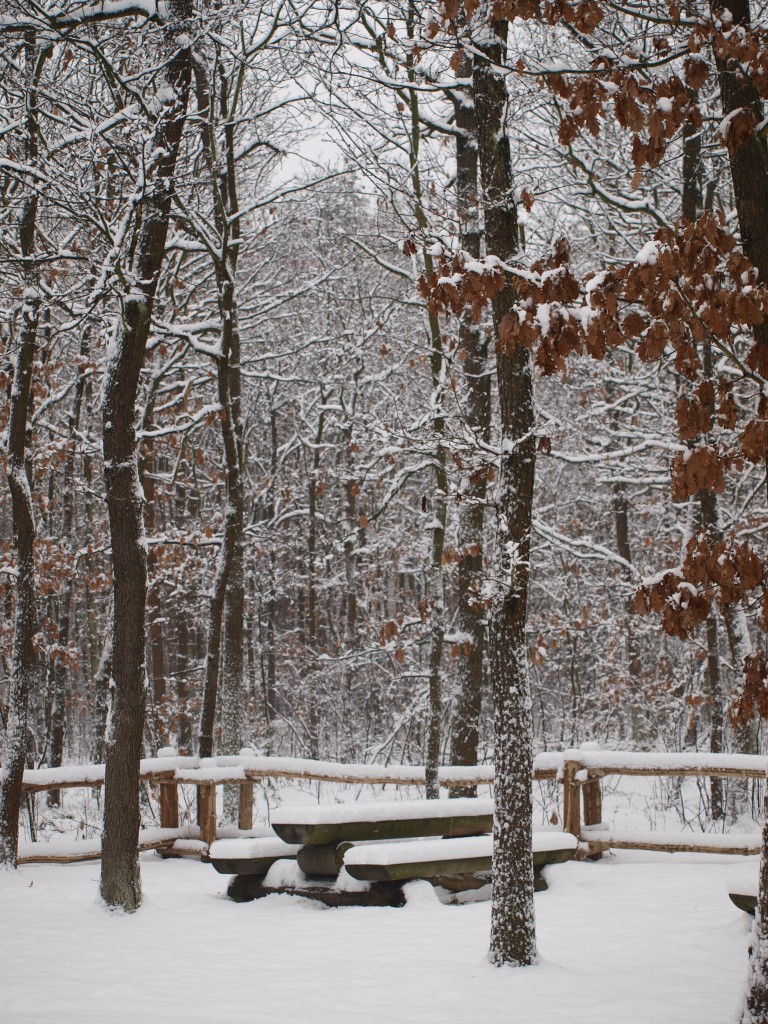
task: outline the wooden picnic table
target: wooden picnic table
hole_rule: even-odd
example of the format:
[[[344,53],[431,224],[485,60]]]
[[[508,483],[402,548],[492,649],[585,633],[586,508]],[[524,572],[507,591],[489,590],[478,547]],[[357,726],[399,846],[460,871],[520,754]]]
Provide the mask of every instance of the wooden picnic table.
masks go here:
[[[287,843],[311,846],[338,844],[347,841],[386,839],[390,840],[438,836],[457,838],[488,833],[493,829],[493,799],[460,798],[443,800],[383,801],[364,803],[291,807],[278,809],[271,816],[271,824],[276,834]]]
[[[278,838],[219,841],[211,845],[209,859],[218,872],[236,874],[228,893],[234,900],[252,899],[275,892],[290,892],[308,896],[333,905],[402,905],[402,882],[421,878],[454,891],[477,888],[491,881],[493,801],[485,799],[468,798],[452,800],[383,802],[283,808],[272,814],[272,824]],[[545,865],[571,859],[578,841],[568,833],[551,831],[534,833],[533,858],[537,888],[547,888],[539,870]],[[296,858],[307,883],[265,885],[267,872],[275,861]],[[368,885],[357,893],[340,884],[343,868],[346,877]]]

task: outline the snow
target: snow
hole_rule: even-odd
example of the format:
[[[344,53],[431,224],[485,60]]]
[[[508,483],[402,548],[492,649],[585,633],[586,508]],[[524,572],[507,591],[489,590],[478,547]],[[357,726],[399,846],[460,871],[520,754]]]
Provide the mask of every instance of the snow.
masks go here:
[[[339,891],[348,892],[364,892],[370,890],[370,882],[353,878],[347,871],[345,867],[342,867],[337,877],[335,885]]]
[[[756,854],[760,851],[762,844],[760,831],[749,833],[732,833],[728,834],[693,831],[682,833],[672,833],[664,831],[646,830],[609,830],[602,827],[588,826],[582,830],[583,836],[588,835],[590,842],[635,843],[641,845],[663,844],[678,847],[681,852],[689,851],[693,848],[703,846],[720,849],[724,852],[733,851],[750,850]]]
[[[295,808],[281,808],[271,814],[272,824],[297,824],[308,825],[344,823],[349,821],[362,822],[373,822],[387,820],[410,820],[424,818],[451,818],[469,815],[493,815],[494,800],[481,798],[459,798],[461,799],[441,800],[380,801]]]
[[[176,781],[194,784],[207,781],[215,783],[274,777],[323,779],[330,782],[347,781],[423,786],[425,774],[423,766],[409,765],[344,764],[295,758],[238,755],[203,759],[185,756],[161,756],[142,760],[141,771],[144,778],[158,772],[173,777]],[[593,750],[588,742],[583,747],[567,751],[550,751],[537,754],[533,765],[538,778],[554,776],[561,771],[565,760],[577,760],[582,768],[598,770],[611,774],[625,772],[705,772],[710,769],[735,772],[747,771],[754,777],[764,775],[768,766],[766,757],[759,755],[693,753],[653,753]],[[26,769],[24,773],[25,785],[43,787],[102,786],[104,778],[104,765],[69,766],[59,768]],[[493,783],[494,770],[492,764],[468,768],[448,766],[439,768],[439,778],[442,784],[470,779],[480,785]],[[429,814],[437,813],[432,806]],[[407,801],[412,807],[417,801]],[[455,814],[459,812],[452,801]]]
[[[543,336],[549,335],[552,304],[548,303],[542,303],[537,306],[535,317],[539,324]]]
[[[732,124],[736,117],[742,114],[745,108],[741,107],[738,107],[725,116],[720,122],[716,131],[725,144],[726,142],[731,129]]]
[[[263,880],[263,886],[272,888],[291,887],[300,888],[307,885],[308,879],[294,859],[281,859],[272,864]]]
[[[749,861],[735,866],[728,871],[725,878],[725,892],[757,897],[759,884],[759,874],[757,858],[750,858]]]
[[[367,844],[363,846],[355,846],[346,851],[344,857],[344,865],[389,865],[403,863],[417,863],[459,859],[482,858],[491,856],[493,840],[491,834],[472,837],[429,840],[421,840],[414,842],[395,842],[383,844]],[[564,849],[576,849],[577,837],[558,831],[533,832],[533,852],[539,852]]]
[[[5,1024],[133,1024],[160,1020],[169,1024],[305,1024],[338,1024],[339,1020],[375,1024],[484,1024],[496,1020],[527,1024],[727,1024],[737,1013],[746,972],[750,919],[730,903],[727,892],[733,857],[623,853],[595,862],[571,862],[546,868],[549,891],[535,895],[539,964],[527,969],[493,968],[487,961],[490,903],[442,906],[427,883],[408,885],[405,908],[327,908],[296,896],[275,895],[241,906],[224,898],[226,881],[207,864],[142,855],[143,907],[135,915],[109,914],[98,901],[98,863],[23,866],[16,873],[0,871],[0,963],[0,1020]]]
[[[672,753],[656,752],[650,753],[619,751],[595,751],[583,749],[571,752],[584,768],[609,768],[616,772],[627,771],[703,771],[709,768],[736,771],[748,771],[760,775],[766,772],[766,758],[761,755],[729,754],[718,755],[705,752],[692,752]]]
[[[70,833],[49,837],[44,841],[35,842],[20,840],[18,848],[19,858],[24,859],[35,857],[73,856],[84,857],[99,857],[101,849],[101,838],[78,839],[74,842]],[[142,828],[139,835],[139,844],[150,844],[166,842],[181,843],[196,840],[199,830],[196,825],[186,825],[180,828]],[[203,848],[206,844],[199,843]]]
[[[210,846],[209,853],[210,858],[233,859],[249,859],[265,857],[276,857],[287,858],[294,857],[301,846],[287,844],[277,837],[265,837],[267,838],[243,839],[236,838],[215,840]]]
[[[654,265],[658,262],[659,248],[659,243],[652,240],[646,243],[637,254],[635,258],[638,265]]]

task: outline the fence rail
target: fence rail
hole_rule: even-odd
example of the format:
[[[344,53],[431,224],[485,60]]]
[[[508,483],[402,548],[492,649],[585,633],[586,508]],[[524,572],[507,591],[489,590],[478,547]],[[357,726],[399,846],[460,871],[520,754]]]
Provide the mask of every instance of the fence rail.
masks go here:
[[[602,820],[602,778],[613,775],[656,777],[705,777],[765,779],[768,759],[757,755],[686,753],[640,753],[577,748],[556,752],[543,752],[534,759],[533,780],[558,780],[562,787],[562,828],[579,839],[582,856],[594,856],[612,848],[695,852],[753,854],[760,850],[760,836],[699,833],[636,832],[612,831]],[[253,828],[254,784],[265,779],[278,779],[375,785],[425,786],[424,766],[357,765],[290,758],[247,756],[204,758],[173,756],[144,759],[140,767],[140,780],[159,788],[160,825],[165,837],[144,838],[145,848],[200,855],[217,836],[216,786],[235,785],[240,787],[238,824],[241,831]],[[26,770],[22,787],[26,794],[65,788],[99,788],[104,785],[104,764]],[[446,788],[493,785],[493,766],[450,767],[439,769],[440,784]],[[195,785],[197,792],[197,817],[199,826],[193,843],[179,825],[179,790],[180,785]],[[37,851],[19,857],[20,861],[89,859],[101,856],[97,843],[91,851],[78,854]]]

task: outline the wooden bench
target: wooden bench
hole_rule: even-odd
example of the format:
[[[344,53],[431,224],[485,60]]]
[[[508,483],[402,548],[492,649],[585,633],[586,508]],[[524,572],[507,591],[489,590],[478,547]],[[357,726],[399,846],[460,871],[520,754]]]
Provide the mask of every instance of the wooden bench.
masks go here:
[[[752,894],[730,892],[729,896],[734,905],[739,909],[753,916],[756,914],[757,896]]]
[[[265,875],[275,862],[286,859],[295,859],[300,847],[288,844],[275,836],[251,839],[228,839],[216,840],[210,845],[206,859],[220,874],[251,875]]]
[[[427,840],[415,842],[353,846],[345,851],[343,858],[344,867],[354,879],[370,881],[398,881],[416,879],[432,879],[492,872],[492,835],[484,835],[469,838]],[[577,846],[576,838],[567,833],[548,831],[533,833],[533,865],[536,870],[548,864],[564,862],[572,858]]]
[[[218,872],[236,874],[227,894],[240,902],[275,893],[306,895],[332,905],[403,905],[402,883],[420,878],[454,891],[478,888],[491,882],[493,800],[469,798],[452,800],[382,802],[278,809],[272,816],[272,825],[279,839],[223,840],[211,845],[209,859]],[[540,871],[544,865],[569,860],[576,851],[577,839],[569,833],[553,832],[534,833],[533,860],[537,889],[547,888]],[[298,866],[287,870],[279,863],[287,858],[296,858]]]

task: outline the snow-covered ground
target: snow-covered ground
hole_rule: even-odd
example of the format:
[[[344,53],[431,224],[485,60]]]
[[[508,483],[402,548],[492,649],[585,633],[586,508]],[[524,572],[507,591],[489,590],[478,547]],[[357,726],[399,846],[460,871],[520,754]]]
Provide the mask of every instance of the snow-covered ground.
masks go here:
[[[442,906],[427,883],[412,883],[408,904],[402,909],[357,908],[329,909],[297,897],[274,896],[242,906],[225,899],[227,879],[194,860],[163,861],[153,854],[141,855],[145,905],[133,916],[110,913],[97,901],[99,864],[31,865],[0,874],[0,1023],[8,1024],[302,1024],[490,1024],[725,1024],[737,1014],[745,973],[750,920],[728,901],[727,884],[736,864],[747,870],[756,859],[680,854],[618,853],[601,861],[555,865],[546,870],[551,889],[535,896],[540,963],[529,969],[497,969],[487,963],[490,904]]]

